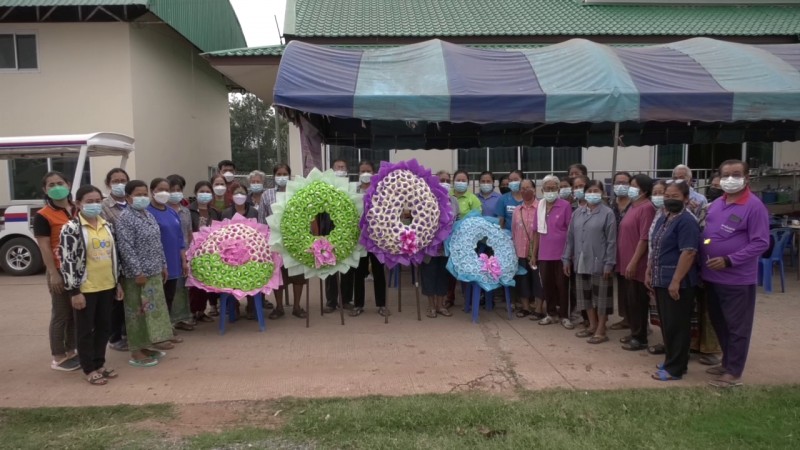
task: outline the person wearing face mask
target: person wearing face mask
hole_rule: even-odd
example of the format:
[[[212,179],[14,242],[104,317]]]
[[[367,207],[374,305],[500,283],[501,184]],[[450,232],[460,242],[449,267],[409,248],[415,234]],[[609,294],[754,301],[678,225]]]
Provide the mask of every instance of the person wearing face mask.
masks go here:
[[[534,320],[542,319],[544,315],[531,310],[531,301],[542,297],[541,279],[536,262],[535,235],[537,231],[537,207],[540,203],[536,198],[534,181],[526,179],[521,181],[520,194],[523,202],[514,210],[510,223],[512,223],[512,238],[519,265],[527,270],[526,274],[515,276],[517,294],[522,305],[515,314],[519,318],[530,316]]]
[[[236,169],[235,164],[229,160],[223,160],[218,163],[218,174],[222,176],[225,181],[226,190],[224,194],[225,207],[229,207],[232,202],[233,190],[241,185],[237,180],[235,175]]]
[[[248,219],[258,219],[258,211],[249,203],[248,199],[247,190],[241,185],[235,188],[232,195],[233,205],[222,212],[222,219],[232,219],[236,214]],[[246,313],[247,320],[256,320],[255,300],[253,296],[247,296]],[[237,307],[234,311],[238,316],[239,312]],[[263,299],[265,308],[267,305],[267,301]],[[233,303],[238,306],[238,302]]]
[[[156,219],[150,212],[151,201],[147,184],[140,180],[132,180],[126,185],[129,207],[120,216],[115,225],[117,246],[121,264],[128,343],[131,354],[129,364],[136,367],[149,367],[157,365],[160,358],[165,356],[165,352],[149,349],[157,345],[160,350],[174,348],[170,340],[174,335],[165,296],[164,287],[168,277],[168,264],[161,238],[161,230]],[[165,213],[173,215],[174,228],[180,232],[179,220],[175,212],[164,207]],[[165,180],[157,179],[156,187],[160,185],[160,191],[168,194],[168,184]],[[183,245],[181,236],[174,245]],[[162,194],[159,198],[167,202]]]
[[[558,317],[563,327],[570,330],[575,327],[570,319],[568,281],[562,262],[563,251],[566,243],[568,227],[572,216],[572,210],[569,202],[559,197],[559,178],[553,175],[548,175],[543,180],[542,186],[544,201],[539,201],[536,212],[536,232],[534,236],[534,249],[531,265],[539,267],[543,286],[543,294],[547,307],[547,315],[537,322],[541,325],[547,325],[559,322]]]
[[[572,202],[571,206],[573,213],[579,208],[587,204],[584,197],[585,189],[589,179],[579,171],[580,167],[586,167],[579,164],[570,166],[570,173],[576,173],[576,175],[568,179],[572,189]],[[569,280],[569,293],[570,309],[572,313],[570,317],[571,321],[576,324],[581,323],[586,327],[589,326],[589,318],[586,311],[581,310],[578,306],[577,300],[576,281],[575,271],[573,266]]]
[[[701,194],[692,187],[692,181],[693,181],[691,168],[683,164],[679,164],[673,169],[672,178],[676,182],[684,182],[689,186],[690,194],[689,208],[696,218],[700,216],[702,210],[706,208],[708,200]]]
[[[70,297],[64,290],[64,283],[60,271],[62,262],[58,256],[60,234],[63,226],[75,217],[77,210],[70,198],[70,186],[66,178],[62,173],[53,171],[46,174],[42,180],[42,187],[45,194],[45,206],[38,211],[33,219],[33,230],[47,273],[47,282],[51,298],[51,316],[49,330],[50,345],[52,357],[51,369],[59,371],[74,371],[80,367],[75,350],[75,331]]]
[[[120,168],[113,168],[107,174],[105,180],[105,184],[110,193],[102,202],[103,210],[101,214],[102,218],[113,225],[121,213],[128,207],[127,198],[125,192],[125,185],[129,181],[129,177],[126,171]],[[118,351],[128,352],[125,324],[124,306],[122,302],[113,302],[111,316],[111,333],[109,339],[109,348]]]
[[[494,190],[494,181],[492,172],[488,171],[485,171],[481,173],[479,180],[479,185],[480,191],[477,197],[481,204],[482,216],[496,217],[496,205],[502,195]]]
[[[711,204],[708,210],[700,248],[701,277],[707,290],[710,318],[719,340],[723,355],[721,365],[710,368],[707,372],[719,377],[711,383],[718,387],[732,387],[741,385],[750,343],[756,299],[756,287],[758,276],[758,260],[769,245],[769,214],[763,203],[749,189],[749,166],[740,160],[727,160],[720,165],[720,183],[725,195]]]
[[[569,177],[562,177],[559,183],[559,187],[558,198],[562,199],[570,203],[572,203],[574,199],[573,196],[573,190],[572,185],[573,179]]]
[[[645,278],[646,287],[655,293],[664,344],[665,356],[664,362],[656,366],[657,370],[651,377],[656,380],[665,381],[680,380],[688,368],[691,333],[691,319],[694,308],[694,289],[699,281],[695,259],[700,242],[700,229],[696,219],[689,210],[690,192],[688,183],[668,183],[663,196],[664,212],[655,224],[650,243],[652,250],[649,254]]]
[[[189,209],[191,215],[192,233],[197,232],[203,227],[210,226],[212,222],[221,220],[221,213],[212,206],[213,194],[211,182],[205,181],[200,181],[195,185],[194,192],[196,201],[190,204]],[[189,287],[189,293],[190,311],[196,323],[205,322],[214,322],[210,315],[218,316],[218,296],[216,295],[194,287]],[[207,305],[210,306],[210,312],[206,314]]]
[[[454,180],[452,193],[458,201],[459,205],[458,219],[461,219],[471,212],[474,211],[481,211],[482,207],[480,200],[469,189],[470,185],[468,173],[464,170],[459,170],[454,173],[453,178]]]
[[[582,175],[578,175],[578,176],[571,178],[573,191],[572,196],[574,201],[572,207],[573,207],[573,211],[579,207],[586,206],[585,195],[585,189],[590,180],[586,176]]]
[[[631,182],[632,177],[630,173],[623,171],[615,173],[613,180],[613,200],[610,206],[616,218],[617,226],[617,236],[620,236],[619,226],[622,220],[632,205],[628,192]],[[621,320],[609,326],[610,330],[621,330],[630,328],[627,318],[627,306],[624,297],[628,289],[627,284],[627,280],[622,274],[625,268],[618,268],[617,283],[617,308],[618,314]],[[607,312],[610,316],[613,312],[611,308]]]
[[[588,181],[588,168],[584,165],[579,163],[575,163],[568,167],[568,177],[573,179],[580,176],[587,177],[587,183]]]
[[[447,290],[444,301],[438,304],[438,314],[445,316],[450,316],[449,309],[451,307],[455,304],[455,296],[457,281],[454,276],[447,271],[445,271],[444,279],[447,281]],[[453,221],[458,220],[460,212],[460,205],[457,197],[453,194],[451,180],[451,176],[449,172],[445,170],[439,170],[436,174],[440,181],[440,184],[449,194],[450,201],[455,205]],[[445,257],[445,264],[447,260]]]
[[[306,284],[306,281],[303,275],[297,275],[290,277],[286,268],[281,266],[281,272],[283,284],[282,288],[274,291],[275,295],[275,307],[268,316],[268,319],[275,320],[285,316],[284,305],[284,286],[290,284],[293,286],[293,308],[292,315],[297,318],[303,319],[307,317],[307,312],[300,307],[300,303],[303,289]],[[277,194],[285,192],[291,175],[291,168],[285,164],[278,164],[273,167],[273,176],[275,187],[265,191],[261,198],[261,203],[258,212],[258,219],[260,223],[267,224],[267,219],[272,213],[272,204],[276,203]],[[288,290],[285,293],[288,297]]]
[[[498,200],[495,213],[499,220],[500,226],[508,230],[512,230],[512,218],[514,211],[522,202],[522,195],[520,191],[520,184],[524,177],[521,171],[515,170],[508,175],[509,187],[510,191],[504,195]]]
[[[253,170],[248,177],[248,201],[257,212],[261,206],[261,200],[265,191],[264,183],[266,179],[266,174],[259,170]]]
[[[616,219],[610,208],[602,202],[604,190],[602,182],[594,179],[585,184],[585,205],[579,207],[572,216],[562,257],[565,274],[576,279],[576,288],[579,308],[586,312],[588,319],[588,326],[576,333],[575,337],[586,338],[589,344],[600,344],[608,341],[606,326],[608,315],[608,308],[613,308],[613,271],[616,264],[616,250],[617,230]]]
[[[648,348],[649,296],[645,284],[645,276],[648,250],[649,232],[655,213],[655,209],[650,200],[653,183],[652,179],[644,174],[638,174],[632,178],[628,192],[631,203],[630,208],[620,222],[618,233],[617,248],[617,269],[619,273],[625,280],[626,292],[620,292],[620,298],[625,300],[627,318],[630,328],[630,334],[620,339],[624,350],[636,351]]]
[[[177,213],[180,219],[185,248],[188,249],[192,241],[192,222],[191,213],[188,208],[184,205],[185,198],[183,193],[186,183],[185,179],[180,175],[174,174],[167,177],[170,188],[170,196],[167,205]],[[188,290],[185,286],[186,277],[181,277],[177,282],[176,294],[171,311],[171,316],[176,329],[188,331],[192,331],[197,323],[191,313],[189,303]]]
[[[724,192],[721,187],[721,182],[720,177],[718,172],[713,172],[710,179],[709,185],[706,191],[706,197],[709,204],[716,200],[724,195]]]
[[[225,179],[225,177],[220,174],[216,174],[211,179],[213,198],[211,205],[218,211],[222,211],[233,205],[232,196],[232,191],[228,197],[228,188]]]
[[[71,298],[76,328],[78,353],[80,364],[88,382],[93,385],[106,385],[109,379],[118,377],[116,371],[105,367],[105,350],[110,334],[112,304],[123,301],[123,291],[118,279],[119,269],[113,226],[102,218],[102,195],[99,189],[91,185],[83,185],[76,193],[76,205],[80,210],[79,214],[62,228],[60,236],[60,252],[62,260],[61,272],[64,282],[65,290]]]
[[[652,254],[653,234],[659,218],[665,214],[664,205],[664,193],[668,183],[664,180],[656,180],[653,185],[651,197],[651,201],[656,212],[648,234],[649,238],[648,243],[648,254]],[[655,344],[648,347],[648,353],[656,355],[664,353],[665,349],[663,344]],[[650,320],[652,324],[660,326],[660,319],[657,313],[657,308],[654,316],[652,308]],[[654,291],[651,290],[651,306],[655,299]]]
[[[178,283],[188,275],[188,267],[185,256],[186,246],[180,217],[176,211],[168,206],[171,195],[169,181],[163,178],[156,178],[151,181],[150,188],[152,196],[151,203],[148,207],[148,211],[155,219],[158,224],[160,232],[160,239],[167,263],[168,275],[163,287],[165,299],[173,326],[184,320],[188,320],[189,313],[188,300],[187,296],[178,294],[180,287]],[[183,339],[175,336],[169,340],[173,343],[181,343]]]
[[[426,257],[420,267],[420,281],[422,294],[428,297],[429,305],[426,316],[430,318],[441,316],[449,317],[453,315],[448,309],[453,303],[446,298],[450,292],[451,280],[455,280],[446,268],[448,259],[444,254],[444,245],[439,248],[439,253],[435,256]],[[446,170],[441,170],[436,174],[440,181],[440,185],[449,193],[450,175]],[[459,206],[458,201],[453,195],[449,195],[451,209],[453,213],[452,222],[455,222]]]
[[[500,192],[500,196],[504,195],[509,192],[510,192],[508,175],[502,175],[499,180],[498,183],[498,189]]]
[[[325,279],[326,302],[327,304],[323,311],[325,313],[332,313],[338,311],[339,298],[340,292],[337,277],[332,276]],[[342,303],[344,309],[349,310],[353,310],[352,288],[353,278],[355,275],[355,271],[350,271],[341,275],[341,278],[343,286],[341,292],[343,298]],[[317,219],[317,230],[320,235],[329,235],[335,227],[335,225],[327,213],[321,213]],[[348,178],[348,169],[347,162],[342,159],[337,159],[332,162],[332,168],[336,177]]]

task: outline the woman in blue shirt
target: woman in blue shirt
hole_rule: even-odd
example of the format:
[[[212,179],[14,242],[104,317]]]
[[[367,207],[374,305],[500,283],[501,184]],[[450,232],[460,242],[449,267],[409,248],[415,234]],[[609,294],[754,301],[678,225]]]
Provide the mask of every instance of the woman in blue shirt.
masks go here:
[[[689,186],[685,183],[670,183],[664,192],[664,214],[658,219],[651,235],[652,250],[649,255],[645,281],[647,288],[655,292],[665,349],[665,360],[651,377],[657,380],[664,381],[680,380],[687,371],[691,336],[690,328],[694,302],[694,290],[698,282],[698,275],[695,263],[695,257],[698,250],[700,238],[700,229],[696,219],[687,209],[689,198]]]
[[[513,213],[517,206],[522,205],[522,195],[520,191],[520,183],[524,177],[522,172],[518,170],[514,170],[508,176],[510,192],[506,193],[497,201],[497,205],[495,210],[495,214],[499,219],[500,226],[510,231],[512,228],[512,219]]]
[[[176,317],[173,313],[176,309],[174,304],[179,280],[187,275],[187,266],[185,254],[186,247],[180,217],[174,209],[167,206],[170,198],[170,184],[165,178],[157,178],[151,181],[150,186],[152,197],[148,210],[155,219],[159,226],[161,241],[167,265],[167,278],[164,284],[164,294],[171,318]],[[177,343],[182,342],[182,338],[173,337],[170,342]],[[179,321],[172,319],[173,326]]]

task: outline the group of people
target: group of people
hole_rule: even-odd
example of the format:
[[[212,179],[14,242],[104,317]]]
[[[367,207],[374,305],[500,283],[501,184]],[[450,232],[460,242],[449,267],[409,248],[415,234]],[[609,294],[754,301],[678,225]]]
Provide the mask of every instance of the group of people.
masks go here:
[[[769,247],[769,222],[766,207],[750,192],[748,164],[737,160],[723,162],[704,196],[692,188],[692,171],[684,165],[676,167],[670,180],[654,180],[644,174],[615,173],[608,194],[602,181],[589,179],[586,166],[574,163],[566,177],[546,176],[541,182],[541,199],[536,196],[536,182],[516,170],[496,181],[491,172],[481,173],[475,194],[467,171],[440,171],[436,176],[449,193],[455,221],[475,211],[498,220],[500,226],[510,231],[518,262],[527,271],[515,278],[516,317],[533,319],[541,325],[560,324],[593,345],[609,341],[608,330],[630,330],[620,341],[624,350],[664,354],[664,361],[656,367],[652,378],[662,381],[679,380],[687,372],[690,350],[699,351],[717,387],[740,386],[753,323],[758,257]],[[104,364],[106,347],[129,352],[131,366],[152,367],[182,340],[175,330],[189,331],[219,315],[217,295],[184,286],[188,270],[186,255],[194,231],[236,214],[266,223],[279,192],[285,191],[292,171],[285,163],[273,167],[274,188],[266,189],[267,174],[253,170],[244,183],[236,180],[234,163],[222,160],[213,178],[195,184],[192,203],[184,196],[186,182],[179,174],[146,182],[131,179],[123,169],[112,169],[105,178],[107,197],[94,185],[81,186],[71,199],[69,181],[59,172],[49,172],[42,181],[47,203],[35,216],[34,229],[45,261],[52,302],[50,337],[53,369],[67,371],[82,369],[91,384],[102,385],[118,375]],[[326,280],[326,313],[337,311],[341,303],[354,317],[365,313],[365,281],[372,276],[378,314],[387,316],[385,269],[377,257],[369,252],[355,269]],[[446,270],[447,255],[428,256],[419,268],[422,292],[428,299],[427,317],[451,316],[458,282]],[[293,285],[293,316],[304,319],[308,313],[299,304],[305,280],[302,275],[290,277],[282,267],[284,285]],[[358,191],[367,191],[377,167],[364,160],[358,166]],[[265,302],[271,320],[284,317],[283,289],[277,289],[275,305]],[[311,226],[314,233],[327,236],[335,225],[324,213]],[[664,344],[649,345],[650,323],[659,324]],[[348,177],[347,161],[337,159],[331,166],[337,176]],[[608,325],[608,317],[613,314],[615,285],[619,322]],[[254,318],[255,301],[248,298],[246,315]],[[480,252],[492,252],[485,244],[479,247]]]

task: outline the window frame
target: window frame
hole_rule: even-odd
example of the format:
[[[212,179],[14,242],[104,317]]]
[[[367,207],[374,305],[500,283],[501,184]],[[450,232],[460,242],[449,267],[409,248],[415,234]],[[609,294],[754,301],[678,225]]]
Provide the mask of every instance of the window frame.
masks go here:
[[[14,175],[13,160],[7,160],[6,165],[6,172],[8,176],[8,182],[9,204],[29,204],[33,201],[39,201],[44,197],[34,198],[25,198],[19,199],[15,198],[14,179]],[[92,176],[94,172],[91,158],[87,158],[82,176],[88,176],[89,184],[91,184],[93,180]],[[38,160],[43,159],[47,161],[45,174],[53,170],[53,159],[61,159],[65,158],[62,156],[58,158],[49,157],[43,158],[19,158],[26,160]],[[74,170],[68,173],[63,173],[71,184],[74,180]],[[76,155],[75,160],[77,164],[78,157]],[[85,172],[88,167],[88,174]]]
[[[0,74],[14,74],[39,73],[41,70],[40,58],[39,37],[38,31],[32,30],[7,30],[0,27],[0,35],[11,35],[13,44],[15,68],[0,68]],[[34,36],[36,68],[29,68],[19,69],[19,56],[17,38],[19,35],[26,36]]]

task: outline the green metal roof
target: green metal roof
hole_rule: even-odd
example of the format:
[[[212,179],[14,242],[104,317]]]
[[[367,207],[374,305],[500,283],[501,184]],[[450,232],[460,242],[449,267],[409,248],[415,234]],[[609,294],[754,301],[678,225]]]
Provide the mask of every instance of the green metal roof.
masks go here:
[[[204,53],[203,56],[224,57],[257,56],[281,56],[286,45],[273,45],[271,46],[254,47],[244,48],[240,48],[224,50]]]
[[[0,0],[0,7],[37,7],[115,6],[139,6],[144,7],[168,24],[192,43],[203,51],[212,51],[247,46],[244,35],[232,5],[226,0]]]
[[[716,6],[630,5],[585,5],[579,0],[293,0],[288,0],[284,34],[299,37],[360,37],[371,36],[394,37],[501,36],[543,36],[556,35],[579,36],[610,35],[642,36],[657,35],[680,36],[725,36],[800,35],[800,5],[743,6],[739,5]]]

